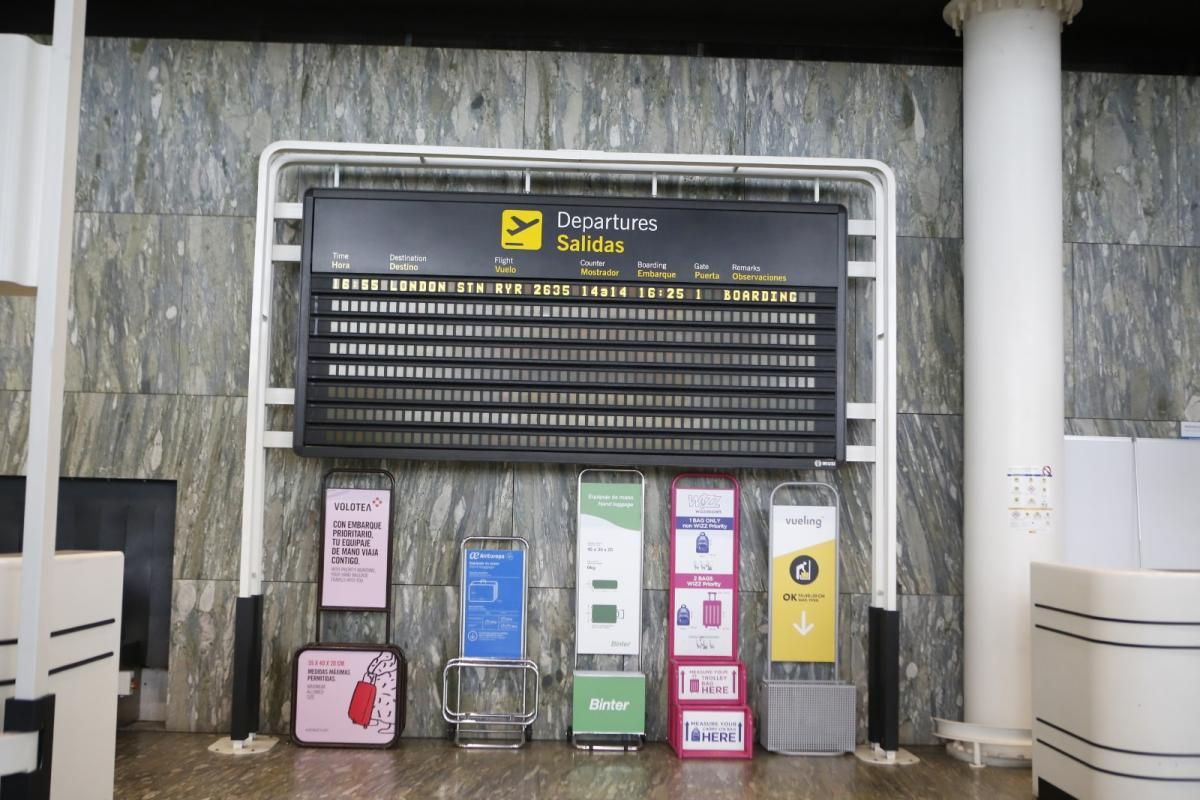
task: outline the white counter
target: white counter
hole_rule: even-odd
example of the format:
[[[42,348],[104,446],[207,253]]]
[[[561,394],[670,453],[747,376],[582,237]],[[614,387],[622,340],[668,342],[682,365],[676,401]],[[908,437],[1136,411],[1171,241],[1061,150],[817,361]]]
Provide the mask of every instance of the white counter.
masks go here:
[[[1169,572],[1142,570],[1113,570],[1034,563],[1032,567],[1032,621],[1033,763],[1035,792],[1043,781],[1041,797],[1060,798],[1053,788],[1079,799],[1194,800],[1200,797],[1200,572]]]
[[[51,779],[52,800],[97,800],[113,796],[118,664],[119,659],[124,557],[121,552],[59,552],[54,559],[50,577],[52,583],[49,616],[51,635],[49,642],[49,691],[55,695],[54,734]],[[0,723],[3,719],[3,700],[13,695],[19,621],[21,557],[0,555]]]

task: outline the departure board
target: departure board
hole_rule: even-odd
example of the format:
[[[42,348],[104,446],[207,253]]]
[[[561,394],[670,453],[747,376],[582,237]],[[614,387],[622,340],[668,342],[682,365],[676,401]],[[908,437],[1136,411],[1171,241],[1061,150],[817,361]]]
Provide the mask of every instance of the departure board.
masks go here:
[[[305,195],[294,448],[299,455],[710,467],[832,467],[844,457],[846,213],[842,205],[315,189]]]

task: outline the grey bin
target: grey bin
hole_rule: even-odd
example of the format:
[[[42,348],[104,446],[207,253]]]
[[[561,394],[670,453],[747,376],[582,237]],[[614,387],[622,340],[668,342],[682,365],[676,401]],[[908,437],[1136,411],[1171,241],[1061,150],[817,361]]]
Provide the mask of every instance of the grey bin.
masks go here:
[[[770,569],[768,609],[768,639],[764,678],[759,698],[758,739],[767,751],[789,755],[835,755],[854,751],[856,746],[856,686],[836,680],[839,668],[836,619],[835,615],[833,680],[786,680],[773,678],[772,671],[777,662],[772,661],[771,633],[773,627],[774,570]],[[769,504],[774,509],[776,494],[783,490],[817,490],[831,497],[834,516],[834,550],[836,554],[839,542],[837,518],[838,498],[836,489],[829,484],[812,482],[786,482],[779,485],[771,492]],[[774,514],[772,509],[768,542],[774,542]],[[776,553],[769,551],[769,563],[773,562]],[[839,597],[836,579],[834,597]],[[835,562],[832,568],[837,572],[838,566]]]
[[[837,682],[780,680],[763,680],[760,696],[759,740],[763,747],[769,751],[784,754],[837,754],[854,751],[856,743],[856,686]]]

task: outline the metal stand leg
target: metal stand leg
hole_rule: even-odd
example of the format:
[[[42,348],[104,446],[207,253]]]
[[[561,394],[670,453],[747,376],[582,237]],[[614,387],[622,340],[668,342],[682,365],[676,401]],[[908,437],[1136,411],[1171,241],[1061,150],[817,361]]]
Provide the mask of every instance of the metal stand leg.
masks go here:
[[[453,725],[453,741],[458,747],[480,749],[518,749],[526,743],[531,726],[537,716],[540,682],[537,664],[530,660],[468,659],[458,658],[449,661],[443,672],[443,717]],[[522,696],[520,711],[508,712],[468,712],[462,710],[461,699],[462,673],[463,669],[499,670],[521,670]],[[455,676],[454,706],[449,703],[451,675]],[[528,690],[531,683],[533,687],[532,699]]]
[[[518,749],[526,743],[531,726],[537,716],[540,687],[540,674],[536,662],[526,658],[525,620],[527,605],[527,578],[523,553],[528,551],[528,541],[515,537],[468,537],[461,543],[460,556],[462,567],[460,585],[460,656],[448,661],[443,671],[442,695],[443,699],[443,718],[453,726],[453,741],[457,746],[467,748]],[[472,544],[488,542],[523,551],[518,563],[520,572],[520,644],[500,657],[491,651],[469,653],[468,643],[475,641],[476,629],[468,636],[468,600],[470,592],[468,563],[475,557],[483,565],[489,550],[470,550]],[[521,698],[519,710],[479,712],[463,710],[462,695],[463,672],[467,669],[505,672],[520,671]],[[495,603],[501,590],[495,580],[480,580],[480,584],[491,588],[491,596],[471,601],[477,605]],[[449,686],[452,674],[455,679],[455,688],[452,696]],[[476,574],[492,575],[499,573],[485,572]],[[511,575],[500,580],[512,580]]]

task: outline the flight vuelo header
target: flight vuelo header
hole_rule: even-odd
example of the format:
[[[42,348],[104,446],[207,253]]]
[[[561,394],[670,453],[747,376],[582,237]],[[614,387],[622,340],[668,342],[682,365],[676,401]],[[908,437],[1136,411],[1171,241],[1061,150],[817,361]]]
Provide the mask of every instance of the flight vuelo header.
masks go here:
[[[827,204],[699,201],[650,198],[586,198],[507,194],[409,192],[315,189],[305,195],[304,260],[313,273],[389,276],[408,279],[452,277],[683,284],[734,285],[752,290],[791,287],[836,288],[844,287],[846,264],[846,210],[841,206]]]

